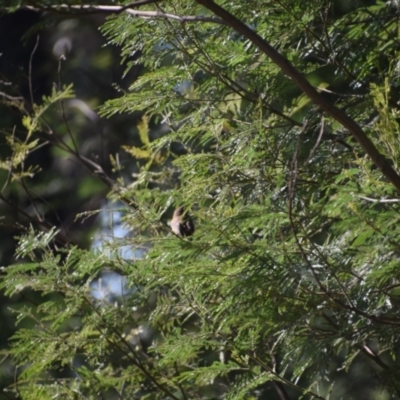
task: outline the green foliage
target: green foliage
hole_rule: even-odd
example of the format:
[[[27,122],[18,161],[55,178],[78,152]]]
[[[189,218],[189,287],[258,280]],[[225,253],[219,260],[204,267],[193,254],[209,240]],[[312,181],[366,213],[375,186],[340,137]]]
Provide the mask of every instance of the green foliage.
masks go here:
[[[28,115],[24,117],[22,122],[24,127],[27,129],[27,139],[29,139],[32,134],[39,129],[39,123],[44,114],[48,109],[52,105],[59,101],[70,98],[74,97],[71,85],[68,86],[59,91],[54,87],[53,88],[51,96],[43,96],[43,104],[39,106],[34,105],[34,113],[33,117]]]
[[[392,399],[400,397],[400,378],[398,365],[400,313],[398,309],[400,202],[394,189],[344,129],[314,106],[254,45],[219,21],[201,20],[212,15],[194,2],[176,0],[139,8],[179,16],[198,16],[198,21],[183,22],[172,18],[139,18],[122,12],[109,18],[101,29],[112,44],[120,45],[124,58],[141,48],[142,74],[121,97],[109,100],[99,108],[105,117],[137,111],[144,113],[137,127],[139,145],[126,145],[122,148],[136,160],[145,160],[130,186],[115,185],[113,195],[124,199],[132,207],[123,218],[133,235],[120,242],[114,239],[96,251],[57,245],[58,231],[31,231],[20,237],[17,255],[22,261],[4,269],[0,287],[7,296],[28,296],[32,291],[42,296],[41,304],[27,303],[12,310],[20,324],[9,349],[3,351],[21,371],[11,390],[25,398],[68,398],[213,399],[310,398],[330,399],[375,398]],[[218,2],[284,54],[317,88],[363,127],[377,148],[399,172],[398,24],[397,8],[380,0],[339,13],[340,2],[282,0],[261,2]],[[14,155],[0,165],[8,170],[21,164],[25,154],[40,145],[35,135],[45,110],[60,98],[71,96],[69,87],[49,97],[23,120],[28,140],[11,148]],[[187,240],[171,234],[165,223],[172,204],[190,207],[197,227],[194,237]],[[122,275],[122,289],[113,291],[103,271]],[[121,257],[122,246],[145,250],[142,258]],[[163,134],[151,136],[153,124],[163,127]]]

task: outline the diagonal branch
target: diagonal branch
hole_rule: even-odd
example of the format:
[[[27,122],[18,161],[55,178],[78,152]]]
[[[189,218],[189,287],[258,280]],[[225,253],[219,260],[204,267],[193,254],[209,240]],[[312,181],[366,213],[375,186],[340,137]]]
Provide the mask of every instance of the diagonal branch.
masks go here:
[[[211,0],[196,0],[196,2],[202,5],[224,20],[228,25],[251,41],[254,45],[267,55],[282,71],[286,75],[318,106],[347,129],[353,136],[386,178],[391,182],[396,189],[400,192],[400,177],[390,164],[376,148],[372,142],[358,124],[342,110],[338,108],[320,94],[317,91],[307,80],[290,62],[265,40],[243,22],[215,3]]]

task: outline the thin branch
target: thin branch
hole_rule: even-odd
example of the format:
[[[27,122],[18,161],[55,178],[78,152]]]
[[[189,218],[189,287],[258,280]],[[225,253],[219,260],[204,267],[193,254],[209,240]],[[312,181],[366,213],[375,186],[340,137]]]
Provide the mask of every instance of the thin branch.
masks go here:
[[[286,391],[282,383],[277,381],[274,381],[272,382],[278,395],[281,400],[291,400]]]
[[[65,108],[64,104],[64,100],[61,100],[61,104],[62,118],[64,122],[69,138],[70,137],[74,150],[76,154],[79,154],[78,146],[77,146],[76,142],[72,133],[68,122],[66,116]],[[66,58],[62,55],[59,59],[58,66],[58,72],[57,70],[58,78],[58,84],[59,88],[57,89],[61,90],[61,71],[62,61]]]
[[[363,99],[367,96],[364,94],[348,94],[335,92],[325,88],[319,87],[318,86],[318,90],[324,92],[331,94],[333,94],[336,96],[346,98],[355,98],[353,97],[359,98],[363,98]]]
[[[319,134],[317,140],[310,153],[309,156],[304,164],[305,165],[307,165],[312,158],[315,152],[318,147],[322,137],[324,130],[324,118],[322,115],[321,120],[321,125]]]
[[[184,400],[188,400],[187,396],[186,395],[185,391],[183,387],[178,380],[176,383],[180,390],[182,394]],[[176,361],[174,364],[175,371],[178,376],[179,374],[179,372],[178,367]]]
[[[44,221],[39,212],[31,195],[31,193],[27,187],[25,183],[24,179],[20,179],[20,183],[26,194],[29,200],[33,210],[36,215],[37,220],[41,222],[43,222]]]
[[[1,193],[5,192],[4,191],[11,179],[13,169],[14,153],[14,151],[11,156],[10,164],[10,168],[8,171],[7,179],[6,180],[1,190]],[[15,125],[11,136],[12,140],[13,143],[15,139]]]
[[[76,14],[86,14],[104,13],[109,14],[122,13],[124,12],[137,17],[145,19],[158,18],[175,20],[181,23],[194,22],[208,22],[226,26],[228,24],[222,19],[214,17],[196,16],[181,16],[174,14],[157,11],[142,11],[134,10],[133,7],[138,7],[139,5],[155,3],[158,1],[157,0],[153,1],[132,3],[128,6],[98,5],[65,5],[46,7],[26,6],[25,8],[37,11],[49,11],[61,13]]]
[[[291,400],[282,382],[274,380],[272,383],[278,395],[281,400]],[[271,359],[272,357],[273,369],[276,373],[280,374],[278,358],[273,354],[272,353]]]
[[[367,201],[375,203],[399,203],[400,201],[400,199],[376,199],[363,196],[357,195],[355,196],[358,198]]]
[[[25,99],[21,96],[11,96],[3,92],[0,92],[0,96],[6,99],[7,100],[18,102],[20,102],[21,101]]]
[[[24,398],[21,395],[21,393],[18,386],[18,373],[17,375],[18,366],[16,366],[14,372],[15,389],[17,394],[20,398]]]
[[[378,365],[386,371],[390,369],[388,365],[382,361],[382,360],[368,345],[364,344],[363,346],[360,346],[360,350],[367,356],[371,359]]]
[[[31,106],[33,107],[34,102],[33,99],[32,77],[32,67],[33,57],[37,49],[39,42],[39,35],[37,35],[36,42],[34,47],[31,53],[29,63],[29,86],[30,94]]]

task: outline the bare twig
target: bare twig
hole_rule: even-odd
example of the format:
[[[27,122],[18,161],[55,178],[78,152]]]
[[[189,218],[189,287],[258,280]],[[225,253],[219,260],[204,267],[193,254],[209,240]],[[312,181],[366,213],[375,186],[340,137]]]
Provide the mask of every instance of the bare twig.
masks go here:
[[[18,366],[16,366],[15,369],[14,374],[15,388],[16,392],[20,398],[24,398],[21,395],[18,384],[18,376],[17,369],[18,371]]]
[[[77,154],[79,158],[79,150],[73,135],[72,134],[69,124],[67,120],[65,111],[64,100],[61,100],[62,119],[63,119],[67,132],[70,138],[76,154]],[[59,88],[57,89],[61,90],[61,65],[63,58],[64,60],[64,55],[59,58],[58,68],[58,72],[57,70],[58,76],[58,84]]]
[[[272,382],[278,395],[281,400],[291,400],[286,391],[282,383],[277,381],[274,381]]]
[[[35,203],[31,196],[31,193],[27,187],[24,181],[24,179],[20,179],[20,183],[25,192],[36,215],[37,220],[41,222],[43,222],[44,221],[36,207]]]
[[[184,389],[178,380],[176,383],[180,390],[182,394],[184,400],[188,400],[187,395],[186,397],[186,393]],[[177,376],[178,374],[179,376],[179,372],[177,364],[175,361],[174,366]]]
[[[304,164],[305,165],[307,165],[312,158],[321,140],[324,130],[324,118],[322,115],[321,120],[321,125],[319,134],[317,140],[310,153],[309,156]]]
[[[2,188],[1,193],[5,192],[4,191],[11,179],[13,169],[14,151],[11,156],[10,164],[10,168],[8,171],[7,179],[6,180]],[[13,141],[14,141],[15,135],[15,125],[11,136],[12,140]]]
[[[371,359],[378,365],[385,370],[389,370],[389,366],[385,363],[382,360],[368,345],[364,344],[363,346],[360,346],[360,350]]]
[[[363,196],[357,195],[356,197],[363,200],[375,203],[396,203],[400,202],[400,199],[376,199]]]
[[[37,35],[36,42],[32,52],[31,53],[29,63],[29,86],[30,94],[31,106],[33,107],[34,102],[33,99],[32,77],[32,67],[33,57],[37,49],[39,42],[39,35]]]
[[[16,102],[20,102],[21,101],[25,99],[21,96],[11,96],[3,92],[0,92],[0,96],[7,100]]]
[[[139,5],[155,3],[158,1],[154,0],[153,1],[133,3],[128,6],[98,5],[63,5],[47,7],[26,6],[26,8],[37,11],[44,10],[48,12],[50,11],[60,13],[86,14],[105,13],[122,13],[124,12],[137,17],[145,19],[156,18],[168,19],[175,20],[181,23],[196,22],[209,22],[222,25],[227,25],[227,23],[222,19],[214,17],[196,16],[181,16],[169,13],[158,11],[139,11],[132,8],[140,6]]]

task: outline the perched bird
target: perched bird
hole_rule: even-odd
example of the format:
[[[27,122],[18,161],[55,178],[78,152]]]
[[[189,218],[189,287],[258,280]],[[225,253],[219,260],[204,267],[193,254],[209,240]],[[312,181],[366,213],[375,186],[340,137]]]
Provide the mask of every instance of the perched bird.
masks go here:
[[[184,237],[190,236],[194,233],[195,229],[194,224],[191,218],[186,214],[183,206],[179,206],[174,212],[172,220],[170,222],[170,226],[173,232],[177,235]]]

